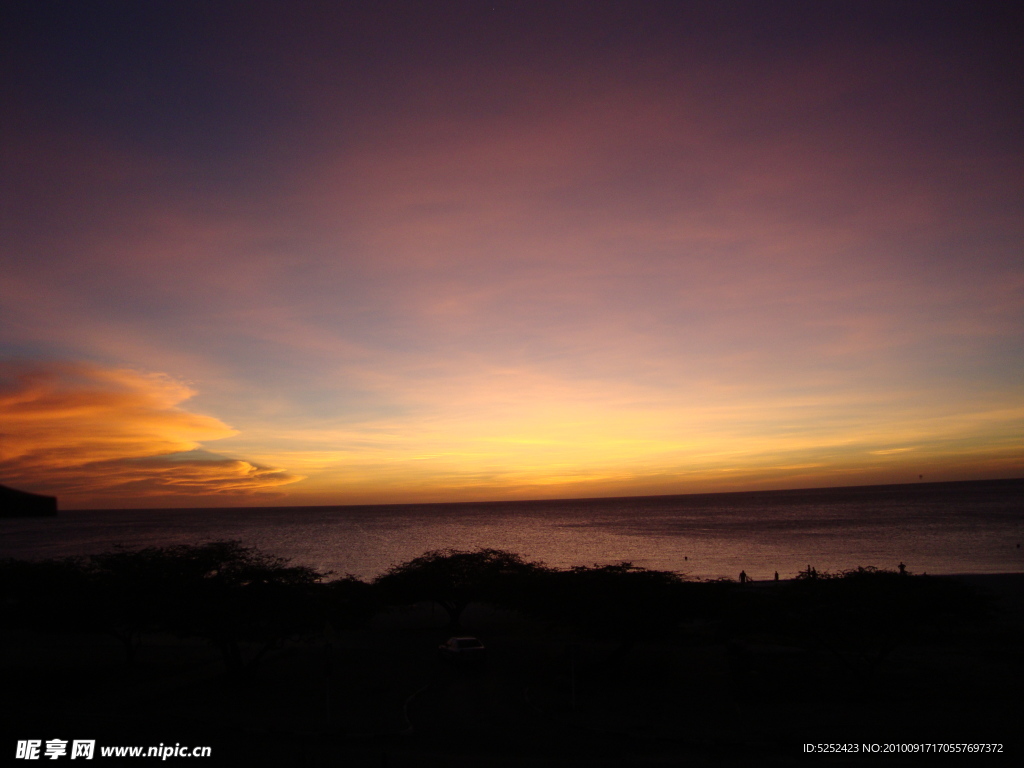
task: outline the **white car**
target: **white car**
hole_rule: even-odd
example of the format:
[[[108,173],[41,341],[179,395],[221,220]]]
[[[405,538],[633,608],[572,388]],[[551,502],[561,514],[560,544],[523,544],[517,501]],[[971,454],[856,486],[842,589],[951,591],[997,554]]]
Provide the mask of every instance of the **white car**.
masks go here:
[[[483,661],[485,653],[485,646],[480,640],[474,637],[465,636],[461,637],[451,637],[443,644],[439,646],[439,654],[444,658],[454,661]]]

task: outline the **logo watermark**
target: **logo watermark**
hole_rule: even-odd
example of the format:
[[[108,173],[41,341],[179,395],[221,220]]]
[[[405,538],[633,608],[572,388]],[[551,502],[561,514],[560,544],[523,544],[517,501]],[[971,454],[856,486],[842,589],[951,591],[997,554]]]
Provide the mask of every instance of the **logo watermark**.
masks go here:
[[[51,739],[47,740],[17,740],[15,758],[21,760],[58,759],[62,758],[91,760],[95,757],[114,757],[157,758],[163,761],[173,758],[211,757],[212,751],[211,746],[183,746],[179,743],[170,746],[162,743],[157,746],[101,746],[97,749],[96,740],[78,740]]]

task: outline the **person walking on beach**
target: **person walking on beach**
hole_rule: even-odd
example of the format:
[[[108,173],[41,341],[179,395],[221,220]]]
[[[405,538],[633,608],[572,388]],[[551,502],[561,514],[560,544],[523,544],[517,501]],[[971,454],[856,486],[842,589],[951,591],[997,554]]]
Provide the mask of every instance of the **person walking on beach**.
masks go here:
[[[747,576],[745,572],[746,571],[741,571],[740,575],[739,576],[739,580],[741,584],[745,584],[747,580]]]
[[[900,576],[905,576],[906,574],[906,565],[902,562],[900,562],[898,566]]]

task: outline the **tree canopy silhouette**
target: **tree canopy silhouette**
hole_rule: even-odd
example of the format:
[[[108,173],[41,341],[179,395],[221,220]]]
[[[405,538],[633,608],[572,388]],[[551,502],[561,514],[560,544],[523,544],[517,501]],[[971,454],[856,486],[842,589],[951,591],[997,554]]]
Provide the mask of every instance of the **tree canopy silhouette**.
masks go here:
[[[613,638],[619,642],[612,661],[620,661],[644,637],[662,636],[673,631],[682,617],[693,610],[693,589],[704,585],[691,584],[675,572],[651,570],[623,562],[609,565],[579,566],[570,569],[546,572],[536,582],[528,603],[523,606],[526,611],[546,620],[575,627],[593,636]]]
[[[227,670],[231,676],[256,665],[265,654],[295,634],[323,628],[332,592],[315,590],[326,575],[308,567],[291,565],[288,561],[234,541],[219,541],[197,545],[120,549],[88,557],[36,562],[6,561],[0,568],[0,588],[11,615],[35,628],[51,631],[83,631],[110,634],[123,644],[127,661],[133,661],[144,634],[155,631],[208,639],[221,653]]]
[[[288,560],[270,555],[236,541],[220,541],[194,547],[171,548],[170,555],[182,561],[187,578],[175,592],[169,614],[174,626],[181,634],[206,638],[220,650],[228,675],[236,675],[257,665],[267,652],[279,647],[291,636],[321,629],[324,621],[321,601],[314,589],[325,576],[310,567],[290,565]],[[245,646],[250,646],[249,656],[245,652]]]
[[[430,551],[408,562],[393,567],[373,582],[389,602],[408,604],[427,600],[436,602],[447,612],[450,627],[457,627],[465,609],[471,602],[482,600],[503,604],[514,602],[514,594],[525,578],[544,569],[543,564],[527,562],[519,554],[497,549],[481,549],[474,551],[445,549]]]

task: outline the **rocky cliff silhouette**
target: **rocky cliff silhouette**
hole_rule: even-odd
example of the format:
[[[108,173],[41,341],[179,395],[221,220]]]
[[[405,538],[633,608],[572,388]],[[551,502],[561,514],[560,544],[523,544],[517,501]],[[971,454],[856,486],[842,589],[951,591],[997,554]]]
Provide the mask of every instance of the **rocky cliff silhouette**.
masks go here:
[[[53,516],[57,515],[57,501],[56,497],[41,495],[18,490],[0,485],[0,518]]]

